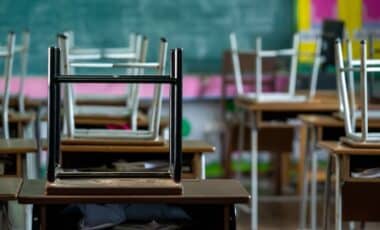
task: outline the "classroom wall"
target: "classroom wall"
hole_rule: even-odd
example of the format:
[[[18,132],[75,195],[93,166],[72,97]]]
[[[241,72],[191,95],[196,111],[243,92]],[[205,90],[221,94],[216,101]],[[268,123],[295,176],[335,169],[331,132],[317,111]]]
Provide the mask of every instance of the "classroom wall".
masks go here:
[[[319,33],[323,20],[330,18],[344,20],[346,29],[349,38],[353,40],[354,57],[359,58],[359,40],[364,39],[368,39],[368,34],[372,34],[376,39],[374,46],[380,49],[380,11],[378,10],[380,6],[380,1],[376,0],[306,0],[297,0],[296,14],[297,16],[297,29],[301,34],[303,41],[301,45],[301,51],[309,52],[313,52],[315,48],[315,34]],[[301,60],[310,62],[313,60],[309,57],[305,57]],[[380,56],[378,55],[375,57],[379,58]]]
[[[204,73],[219,72],[221,52],[229,47],[228,34],[232,31],[236,31],[239,37],[239,42],[242,47],[249,48],[254,41],[254,37],[260,35],[264,37],[264,45],[270,48],[279,48],[288,46],[295,28],[294,15],[295,0],[162,0],[157,1],[151,0],[31,0],[0,0],[0,44],[4,41],[6,32],[10,30],[20,31],[28,27],[32,33],[31,44],[31,56],[29,73],[33,75],[45,75],[47,71],[47,46],[55,44],[55,33],[68,29],[75,31],[78,45],[90,47],[102,47],[123,46],[127,41],[129,33],[134,32],[144,33],[150,38],[152,47],[156,45],[160,36],[168,37],[170,47],[183,47],[185,56],[185,71],[193,73],[199,72]],[[155,53],[154,49],[151,53]]]

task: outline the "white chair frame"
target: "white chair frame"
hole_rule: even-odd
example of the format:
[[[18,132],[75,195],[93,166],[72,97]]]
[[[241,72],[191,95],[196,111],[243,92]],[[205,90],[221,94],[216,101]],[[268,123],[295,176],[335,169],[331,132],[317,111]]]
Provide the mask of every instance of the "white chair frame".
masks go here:
[[[230,39],[231,51],[235,82],[237,90],[239,96],[252,99],[259,102],[262,101],[271,101],[275,102],[280,101],[289,101],[300,102],[305,101],[308,99],[313,99],[316,93],[318,77],[320,66],[323,60],[321,53],[322,40],[320,36],[316,39],[316,45],[315,52],[312,54],[314,58],[308,96],[300,96],[295,94],[296,88],[297,68],[299,53],[299,35],[295,34],[293,37],[293,43],[292,48],[276,50],[262,50],[261,38],[256,38],[256,93],[248,93],[244,92],[240,66],[239,53],[243,52],[238,50],[236,35],[235,33],[230,33]],[[290,66],[290,79],[287,93],[262,93],[262,58],[277,57],[279,56],[287,56],[291,59]]]
[[[70,137],[93,138],[120,138],[141,139],[156,140],[159,136],[159,130],[162,102],[162,89],[161,85],[154,85],[154,94],[151,106],[151,113],[148,130],[116,130],[94,129],[75,129],[74,116],[75,104],[70,89],[70,85],[66,87],[64,92],[66,97],[64,107],[66,117],[68,136]],[[65,74],[70,72],[70,67],[85,68],[93,67],[100,68],[131,68],[140,71],[136,73],[142,74],[142,69],[156,69],[159,75],[165,74],[166,61],[168,45],[165,39],[161,39],[159,55],[157,62],[137,62],[115,63],[98,63],[70,62],[67,54],[68,50],[67,42],[61,46],[65,63],[63,63]],[[133,120],[137,123],[138,96],[138,89],[136,86],[136,90],[133,95],[136,95],[135,103],[132,103],[132,110],[135,111]],[[145,40],[144,44],[142,59],[145,60],[147,47],[147,40]]]
[[[20,55],[20,83],[17,97],[18,103],[18,108],[19,112],[24,113],[25,111],[25,98],[24,85],[25,77],[27,76],[28,62],[28,57],[30,42],[30,32],[25,30],[22,34],[22,44],[20,45],[15,45],[14,49],[14,53]],[[0,49],[0,53],[4,53],[8,52],[8,46],[1,46]]]
[[[143,37],[142,35],[131,34],[128,48],[111,48],[101,49],[87,48],[81,49],[77,48],[73,48],[74,32],[66,32],[64,33],[68,38],[66,47],[70,47],[67,50],[69,62],[84,61],[93,61],[101,59],[117,59],[116,56],[124,60],[132,62],[145,62],[145,60],[141,60],[142,53]],[[125,98],[126,106],[125,111],[129,114],[132,109],[131,122],[132,129],[137,130],[137,111],[135,111],[131,108],[138,107],[138,95],[137,97],[138,89],[136,84],[129,84],[125,87],[127,88]],[[91,114],[108,112],[110,107],[85,105],[79,105],[75,107],[74,113],[79,115],[82,114],[87,114],[89,110]],[[76,68],[111,68],[110,63],[103,64],[94,62],[95,63],[84,63],[70,64],[70,74],[74,73]],[[127,74],[139,74],[142,70],[138,68],[131,68],[127,68]],[[73,88],[69,89],[71,97],[76,105],[77,97]],[[93,98],[100,95],[85,95],[86,98],[90,97]],[[102,50],[105,50],[105,55],[99,55]],[[104,98],[105,94],[101,96]],[[100,112],[99,109],[103,109]]]
[[[9,110],[10,88],[10,83],[12,75],[13,63],[15,51],[15,44],[16,36],[13,32],[9,32],[7,36],[7,49],[5,50],[0,50],[0,57],[4,58],[4,74],[5,82],[3,96],[2,112],[3,138],[5,139],[10,139],[8,118],[9,114]]]

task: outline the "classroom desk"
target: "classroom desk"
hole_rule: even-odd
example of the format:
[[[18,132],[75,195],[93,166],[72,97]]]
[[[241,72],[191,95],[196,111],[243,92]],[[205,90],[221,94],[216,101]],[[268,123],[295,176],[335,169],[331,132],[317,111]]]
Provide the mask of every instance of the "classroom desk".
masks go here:
[[[165,159],[168,157],[169,147],[168,142],[163,145],[147,146],[117,145],[112,146],[106,145],[62,144],[61,151],[61,164],[63,168],[73,168],[99,165],[99,163],[103,164],[107,161],[115,160],[119,159],[121,154],[123,159],[134,159],[138,158],[139,160],[148,159],[150,160],[155,159]],[[184,140],[182,145],[183,159],[183,164],[190,166],[191,171],[183,174],[184,178],[192,178],[205,179],[205,154],[213,153],[215,151],[215,147],[203,141],[193,140]]]
[[[289,140],[289,132],[283,132],[283,136],[279,130],[287,129],[291,131],[298,127],[300,130],[300,143],[301,147],[300,152],[300,161],[298,167],[298,183],[302,183],[302,175],[304,165],[305,149],[302,149],[306,140],[305,134],[306,126],[298,125],[293,125],[286,122],[290,119],[295,119],[300,114],[308,113],[329,114],[338,111],[338,99],[334,96],[335,92],[327,91],[329,92],[318,92],[314,100],[299,103],[283,102],[279,103],[269,102],[261,102],[257,103],[252,101],[241,99],[236,99],[235,101],[238,107],[243,111],[249,113],[249,124],[251,132],[251,149],[252,157],[251,176],[252,206],[251,216],[252,220],[252,229],[257,229],[258,224],[257,215],[258,206],[257,204],[258,184],[257,168],[258,152],[259,148],[265,150],[272,150],[272,147],[276,147],[276,141]],[[263,130],[271,127],[273,131],[272,135],[268,135],[270,146],[260,146],[258,135]],[[225,167],[229,167],[230,162],[229,161],[225,163]],[[290,141],[289,145],[291,146],[292,142]],[[241,120],[245,123],[244,119]]]
[[[353,148],[343,144],[338,141],[322,141],[317,145],[321,148],[326,149],[329,153],[329,161],[335,160],[335,170],[336,174],[335,179],[335,223],[336,229],[342,229],[342,221],[380,221],[379,205],[380,199],[380,181],[378,178],[372,179],[363,179],[351,177],[352,169],[359,168],[367,168],[378,167],[380,158],[380,149],[372,148]],[[325,190],[325,197],[330,199],[330,188],[332,173],[332,167],[328,167]],[[329,199],[325,199],[324,228],[325,230],[328,226],[327,217],[329,214]]]
[[[4,139],[0,139],[0,156],[5,155],[9,156],[14,155],[15,157],[16,165],[16,169],[15,176],[20,177],[24,176],[23,175],[23,158],[25,157],[26,153],[36,153],[38,150],[36,139],[29,139],[13,138],[8,140]],[[46,148],[47,144],[45,139],[41,144],[42,144],[42,148]],[[3,180],[2,176],[0,176],[0,180]]]
[[[183,195],[143,196],[122,196],[109,196],[105,195],[97,196],[93,195],[83,196],[79,196],[45,195],[45,181],[41,180],[25,180],[18,196],[18,201],[23,204],[35,204],[40,210],[40,219],[41,229],[46,229],[46,220],[50,213],[46,211],[52,205],[62,205],[74,203],[141,203],[172,204],[180,206],[186,209],[191,207],[198,212],[193,218],[200,222],[205,229],[236,229],[235,210],[234,205],[238,203],[248,203],[250,198],[249,194],[241,185],[238,181],[232,180],[225,180],[217,179],[215,180],[186,180],[182,181],[183,187]]]
[[[317,170],[317,165],[318,161],[316,151],[316,144],[322,141],[332,140],[337,141],[341,137],[345,135],[344,128],[344,121],[341,119],[331,115],[300,115],[299,118],[307,127],[307,134],[308,140],[304,149],[308,149],[305,159],[304,167],[303,193],[300,215],[300,229],[304,229],[306,224],[306,203],[308,199],[308,183],[309,163],[311,158],[311,182],[310,199],[311,203],[310,207],[311,229],[317,229],[317,182],[325,180],[324,173],[319,173]],[[380,129],[380,119],[373,119],[369,120],[369,129]],[[360,128],[360,120],[355,124]]]

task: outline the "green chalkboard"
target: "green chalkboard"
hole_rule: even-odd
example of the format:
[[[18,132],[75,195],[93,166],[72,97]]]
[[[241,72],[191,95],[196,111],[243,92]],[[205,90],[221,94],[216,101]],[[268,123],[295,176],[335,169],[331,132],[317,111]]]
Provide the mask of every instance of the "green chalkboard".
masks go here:
[[[4,41],[5,33],[10,30],[21,31],[27,27],[31,32],[31,52],[29,73],[35,75],[42,75],[47,73],[47,47],[54,44],[56,33],[70,28],[76,35],[76,43],[84,47],[104,47],[121,46],[127,43],[129,33],[134,32],[144,33],[150,38],[152,48],[158,42],[158,38],[163,36],[168,39],[170,47],[184,47],[185,61],[185,71],[206,73],[213,72],[219,72],[222,51],[229,47],[228,35],[232,30],[237,33],[241,47],[250,48],[254,43],[255,36],[261,35],[264,39],[264,46],[272,48],[279,48],[288,46],[291,42],[291,36],[294,30],[294,0],[16,0],[0,0],[0,41]],[[153,49],[151,53],[157,53]]]

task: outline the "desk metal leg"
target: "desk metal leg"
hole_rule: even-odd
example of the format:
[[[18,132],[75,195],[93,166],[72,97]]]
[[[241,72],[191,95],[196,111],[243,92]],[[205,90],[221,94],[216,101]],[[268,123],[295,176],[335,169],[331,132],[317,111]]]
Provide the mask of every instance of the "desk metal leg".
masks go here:
[[[41,178],[42,177],[41,172],[41,155],[42,151],[41,134],[41,119],[40,121],[41,113],[41,109],[42,108],[38,107],[35,112],[36,112],[36,119],[34,123],[34,135],[36,140],[37,146],[36,159],[37,157],[36,164],[37,174],[37,178]]]
[[[310,130],[311,135],[310,142],[310,149],[309,153],[311,157],[311,170],[312,174],[311,181],[311,204],[310,208],[311,208],[310,212],[311,222],[311,228],[312,230],[316,230],[317,228],[317,169],[318,157],[316,151],[315,153],[316,139],[316,132],[315,128]]]
[[[304,157],[304,161],[303,180],[303,186],[301,199],[300,212],[300,224],[299,228],[300,230],[304,230],[306,228],[307,212],[307,204],[309,192],[309,185],[307,175],[309,171],[309,160],[310,154],[308,153],[306,153]],[[309,149],[311,145],[309,140],[308,143],[308,149]]]
[[[206,179],[206,163],[205,154],[202,153],[200,156],[201,164],[201,179]]]
[[[341,198],[341,193],[340,174],[341,171],[340,166],[340,156],[335,154],[334,153],[335,161],[335,229],[337,230],[341,230],[342,228],[342,208],[341,203],[342,205]]]
[[[257,230],[258,228],[258,171],[257,173],[258,167],[257,168],[258,162],[258,137],[257,122],[255,114],[255,112],[251,112],[250,114],[251,124],[251,197],[251,229],[253,230]]]
[[[326,171],[326,177],[324,189],[324,195],[323,202],[324,200],[323,209],[323,229],[326,230],[329,228],[330,224],[329,225],[330,213],[330,203],[331,191],[331,187],[332,167],[332,157],[330,156],[329,155],[328,159]]]

